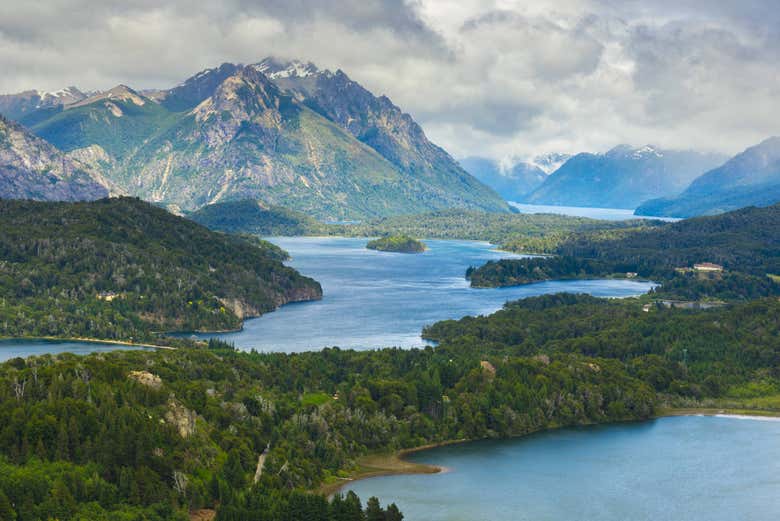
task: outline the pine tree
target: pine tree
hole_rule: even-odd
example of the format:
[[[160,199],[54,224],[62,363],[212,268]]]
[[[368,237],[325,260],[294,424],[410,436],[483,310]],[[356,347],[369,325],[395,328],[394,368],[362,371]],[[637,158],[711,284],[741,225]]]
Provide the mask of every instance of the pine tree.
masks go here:
[[[9,499],[4,492],[0,489],[0,521],[16,521],[16,513]]]

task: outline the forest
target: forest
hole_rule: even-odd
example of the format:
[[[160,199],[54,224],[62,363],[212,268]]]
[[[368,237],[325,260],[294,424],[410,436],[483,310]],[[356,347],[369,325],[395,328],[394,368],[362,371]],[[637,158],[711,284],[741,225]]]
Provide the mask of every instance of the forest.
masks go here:
[[[348,476],[360,456],[445,440],[520,435],[552,427],[645,418],[654,413],[655,396],[651,387],[629,374],[621,362],[572,354],[555,355],[551,360],[522,356],[494,357],[489,351],[457,348],[395,349],[362,352],[333,349],[299,354],[242,353],[214,340],[208,349],[115,352],[81,357],[66,354],[12,360],[0,366],[0,466],[0,488],[18,521],[45,519],[174,519],[201,508],[217,509],[217,520],[282,519],[365,519],[333,514],[357,502],[348,496],[335,506],[305,492]],[[399,519],[388,505],[385,519]],[[309,518],[309,508],[321,513]]]
[[[366,248],[379,251],[401,253],[423,253],[426,249],[426,245],[420,240],[404,235],[392,235],[375,239],[370,241],[366,244]]]
[[[239,327],[244,316],[258,315],[272,310],[286,302],[321,297],[321,289],[318,283],[283,265],[286,253],[270,243],[251,237],[240,237],[215,232],[137,199],[119,198],[86,203],[48,203],[0,200],[0,337],[45,336],[153,340],[155,331],[182,330],[221,330]]]
[[[637,276],[659,282],[662,286],[654,291],[654,296],[695,300],[699,299],[746,300],[780,294],[780,285],[776,276],[780,271],[780,204],[765,208],[747,208],[720,215],[690,219],[651,228],[604,231],[574,235],[553,248],[551,256],[540,258],[504,259],[469,268],[466,274],[474,287],[490,287],[522,284],[551,279]],[[709,273],[696,272],[693,268],[696,264],[707,262],[722,265],[723,272]]]

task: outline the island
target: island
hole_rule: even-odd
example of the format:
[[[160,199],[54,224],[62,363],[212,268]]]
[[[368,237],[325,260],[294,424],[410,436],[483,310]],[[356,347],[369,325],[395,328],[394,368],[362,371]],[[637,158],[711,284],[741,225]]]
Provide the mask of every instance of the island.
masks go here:
[[[400,253],[423,253],[426,249],[426,245],[421,241],[405,235],[393,235],[372,240],[367,243],[366,248],[378,251]]]

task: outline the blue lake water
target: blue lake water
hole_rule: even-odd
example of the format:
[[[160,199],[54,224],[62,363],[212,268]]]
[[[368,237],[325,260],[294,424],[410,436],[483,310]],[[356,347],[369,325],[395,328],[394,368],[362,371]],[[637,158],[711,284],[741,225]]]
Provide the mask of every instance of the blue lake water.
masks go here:
[[[624,297],[645,293],[652,287],[652,283],[625,280],[553,281],[512,288],[476,289],[470,287],[464,276],[469,265],[478,266],[489,260],[514,256],[508,253],[496,251],[488,243],[472,241],[427,240],[428,251],[420,254],[405,254],[381,252],[365,249],[366,239],[294,237],[269,239],[292,254],[292,260],[289,264],[322,284],[324,296],[321,301],[291,304],[258,318],[246,321],[242,332],[214,335],[198,335],[202,338],[215,336],[234,343],[242,349],[294,352],[332,346],[361,349],[393,346],[410,347],[424,345],[420,335],[423,326],[442,320],[491,313],[501,308],[506,301],[542,294],[561,292],[589,293],[597,296]]]
[[[19,357],[36,356],[46,354],[56,354],[66,352],[80,355],[89,353],[110,351],[120,349],[140,349],[136,347],[126,346],[121,346],[114,344],[104,344],[83,342],[63,341],[31,340],[0,340],[0,362]]]
[[[739,419],[731,417],[692,417],[664,418],[647,422],[552,431],[514,440],[478,442],[441,448],[414,454],[410,460],[447,467],[448,471],[442,474],[380,477],[356,482],[349,487],[363,498],[378,496],[383,503],[396,502],[408,521],[655,521],[662,520],[691,521],[776,520],[780,515],[780,422],[775,419]]]
[[[681,220],[677,218],[640,216],[634,215],[634,209],[621,209],[603,208],[539,205],[510,202],[508,203],[522,213],[530,214],[539,213],[556,214],[606,220],[650,219],[655,219],[672,222]]]

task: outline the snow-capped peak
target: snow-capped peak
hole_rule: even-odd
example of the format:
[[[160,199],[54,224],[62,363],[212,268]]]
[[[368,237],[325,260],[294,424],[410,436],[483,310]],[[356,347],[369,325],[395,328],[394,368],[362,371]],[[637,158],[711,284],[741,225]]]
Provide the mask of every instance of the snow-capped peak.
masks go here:
[[[654,155],[658,157],[663,157],[663,153],[661,151],[650,145],[645,145],[645,146],[637,149],[633,151],[633,157],[637,159],[650,155]]]
[[[272,79],[287,78],[294,77],[303,78],[320,73],[319,69],[311,62],[304,63],[298,60],[294,60],[286,62],[279,61],[273,58],[267,58],[254,65],[257,70]]]
[[[529,161],[529,163],[539,168],[547,174],[550,174],[562,166],[571,156],[570,154],[550,152],[552,153],[549,153],[538,155]]]

